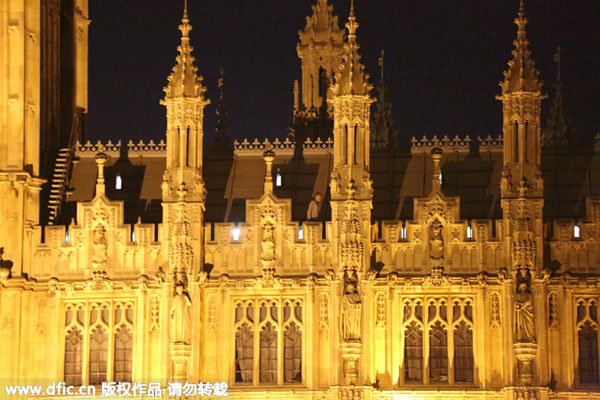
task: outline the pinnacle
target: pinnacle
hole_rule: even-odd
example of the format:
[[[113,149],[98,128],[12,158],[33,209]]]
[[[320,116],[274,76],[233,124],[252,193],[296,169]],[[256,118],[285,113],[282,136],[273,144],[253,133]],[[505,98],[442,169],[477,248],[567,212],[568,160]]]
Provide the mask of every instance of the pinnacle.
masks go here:
[[[164,89],[166,95],[165,98],[183,97],[198,98],[204,99],[204,93],[207,89],[202,86],[202,77],[197,75],[197,69],[194,65],[194,57],[192,56],[193,48],[190,44],[189,33],[192,29],[188,15],[187,4],[187,0],[185,0],[183,16],[179,28],[181,32],[181,43],[178,47],[179,54],[176,58],[176,62],[171,74],[168,78],[168,85]]]
[[[348,30],[348,40],[344,47],[343,61],[335,75],[335,83],[332,87],[333,94],[338,96],[347,95],[362,95],[369,96],[372,87],[368,81],[369,75],[365,73],[358,50],[359,46],[356,40],[356,31],[359,25],[354,14],[354,1],[352,0],[350,12],[346,27]]]
[[[509,68],[504,72],[505,80],[500,83],[503,95],[515,92],[528,92],[537,93],[541,92],[542,83],[539,79],[539,73],[536,69],[533,61],[531,58],[531,52],[528,47],[529,43],[526,37],[526,27],[528,20],[525,13],[524,2],[521,0],[517,18],[514,20],[518,28],[517,33],[517,37],[513,43],[516,48],[512,51],[513,59],[508,62]]]

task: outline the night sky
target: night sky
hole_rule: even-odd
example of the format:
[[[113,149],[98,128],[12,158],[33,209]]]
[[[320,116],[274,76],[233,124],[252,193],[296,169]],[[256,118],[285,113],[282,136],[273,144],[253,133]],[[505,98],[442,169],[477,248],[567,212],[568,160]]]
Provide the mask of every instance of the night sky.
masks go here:
[[[358,38],[364,63],[375,87],[379,79],[378,57],[381,49],[386,49],[385,76],[389,87],[395,122],[400,135],[420,137],[424,135],[497,135],[501,130],[501,105],[494,97],[501,92],[498,84],[507,65],[516,35],[517,0],[355,0],[356,15],[359,23]],[[310,6],[317,0],[189,0],[189,14],[193,29],[191,37],[196,63],[212,102],[205,110],[205,138],[214,135],[217,80],[221,66],[225,69],[230,135],[236,138],[285,137],[287,125],[291,122],[293,105],[292,80],[300,78],[300,61],[296,55],[297,31],[305,27],[305,17],[313,13]],[[89,97],[88,138],[92,140],[123,139],[144,140],[164,138],[166,123],[164,107],[159,105],[168,76],[174,64],[180,33],[179,28],[184,0],[91,0],[90,4]],[[552,96],[556,72],[553,56],[559,44],[562,49],[562,73],[568,112],[579,137],[589,138],[600,131],[600,0],[527,0],[528,32],[534,59],[544,81],[544,92]],[[346,22],[350,0],[330,0],[341,26]],[[551,100],[545,100],[543,118],[544,125]]]

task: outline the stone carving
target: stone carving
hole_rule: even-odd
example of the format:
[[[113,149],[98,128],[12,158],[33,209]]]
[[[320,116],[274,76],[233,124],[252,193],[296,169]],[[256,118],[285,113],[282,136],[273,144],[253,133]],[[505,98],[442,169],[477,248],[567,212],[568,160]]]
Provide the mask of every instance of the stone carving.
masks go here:
[[[442,234],[442,225],[440,221],[436,219],[432,222],[430,226],[429,245],[429,252],[430,264],[434,267],[443,265],[444,259],[444,244]]]
[[[423,281],[423,286],[426,287],[431,287],[431,286],[435,287],[446,286],[450,284],[450,281],[447,275],[444,274],[444,266],[433,266],[430,275],[426,276]]]
[[[171,343],[186,344],[190,344],[191,311],[192,303],[188,293],[184,290],[185,288],[182,283],[177,283],[175,290],[175,295],[173,299],[170,314],[171,323],[170,327],[171,339]]]
[[[342,323],[341,330],[341,336],[344,341],[360,341],[361,331],[361,317],[362,305],[360,295],[357,287],[358,283],[358,279],[355,271],[352,271],[350,276],[347,271],[344,275],[344,292],[342,300],[342,306],[341,319]]]
[[[107,248],[106,233],[106,229],[103,224],[98,224],[94,229],[93,233],[92,254],[92,264],[94,268],[98,268],[104,266],[107,262]]]
[[[329,328],[329,296],[325,293],[321,293],[319,296],[319,330],[325,330]]]
[[[559,297],[558,293],[551,293],[548,297],[548,304],[549,328],[554,329],[559,328]]]
[[[515,400],[536,400],[537,398],[536,391],[533,389],[528,389],[524,388],[522,389],[518,389],[515,393]]]
[[[515,311],[515,341],[518,343],[535,343],[534,315],[533,302],[533,296],[530,290],[531,275],[529,271],[525,271],[521,270],[517,279],[517,288],[515,298],[515,303],[514,307]]]
[[[500,310],[500,297],[498,293],[492,293],[490,301],[490,328],[497,329],[501,327]]]
[[[276,252],[276,245],[274,235],[274,226],[269,222],[263,225],[263,230],[261,246],[261,262],[263,266],[263,276],[266,277],[271,278],[275,275]]]
[[[215,295],[210,295],[208,301],[208,312],[207,325],[209,330],[212,331],[216,331],[217,327],[217,300]]]
[[[12,267],[13,267],[13,262],[8,260],[4,260],[3,257],[4,251],[4,247],[0,247],[0,284],[5,285],[6,285],[7,281],[7,280],[10,276]]]
[[[340,391],[340,399],[343,400],[362,400],[363,398],[362,392],[360,389],[353,387],[349,387],[351,388],[345,388]]]
[[[55,277],[53,277],[48,280],[48,291],[50,296],[54,296],[59,290],[59,282],[57,278]]]
[[[150,332],[158,332],[160,327],[160,300],[158,296],[151,297],[150,306]]]
[[[105,290],[109,290],[113,288],[113,283],[107,276],[106,271],[94,271],[92,277],[86,281],[86,289],[96,291]]]
[[[386,325],[386,297],[385,293],[378,293],[376,297],[376,328],[385,329]]]

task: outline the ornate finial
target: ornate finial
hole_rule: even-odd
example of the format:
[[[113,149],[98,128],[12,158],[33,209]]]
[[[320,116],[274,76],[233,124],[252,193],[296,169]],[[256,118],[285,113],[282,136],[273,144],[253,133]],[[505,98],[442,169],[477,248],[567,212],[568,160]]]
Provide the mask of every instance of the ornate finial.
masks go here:
[[[351,0],[351,6],[350,13],[346,27],[348,30],[348,40],[344,47],[343,62],[339,67],[334,79],[335,83],[331,87],[333,96],[337,96],[350,94],[355,95],[369,95],[372,87],[368,82],[368,75],[364,71],[364,67],[360,61],[359,48],[356,38],[356,31],[359,25],[354,14],[354,1]]]
[[[273,192],[272,164],[275,158],[275,152],[271,149],[273,149],[272,143],[268,143],[265,152],[263,153],[263,157],[265,162],[266,168],[265,174],[264,189],[264,193],[269,193]]]
[[[432,185],[432,192],[441,192],[441,173],[440,164],[443,152],[440,147],[434,147],[431,152],[434,166],[433,168]]]
[[[167,98],[186,97],[193,98],[197,98],[206,105],[209,104],[209,100],[204,99],[204,95],[206,88],[202,86],[202,77],[197,75],[197,69],[194,65],[194,58],[192,55],[193,49],[190,43],[189,33],[192,29],[188,16],[187,7],[187,0],[185,0],[183,16],[179,28],[181,32],[181,43],[178,47],[179,54],[176,58],[176,63],[168,80],[168,85],[164,89]]]
[[[517,33],[517,38],[513,43],[515,47],[512,53],[514,58],[508,62],[509,66],[508,70],[504,72],[505,80],[500,83],[503,95],[514,92],[526,92],[541,93],[542,82],[539,79],[539,73],[535,68],[534,62],[531,59],[531,52],[528,47],[529,43],[526,37],[526,27],[528,20],[526,17],[523,0],[521,2],[517,17],[514,21],[518,28]]]
[[[356,22],[356,20],[354,12],[354,0],[351,0],[351,5],[349,17],[346,26],[348,30],[348,39],[349,43],[354,43],[356,40],[356,31],[359,26],[358,22]]]
[[[189,39],[189,32],[190,32],[192,28],[189,22],[187,6],[187,0],[184,0],[184,10],[182,19],[182,23],[179,28],[181,30],[182,34],[182,41],[183,43],[184,39]]]
[[[96,153],[96,160],[98,171],[96,186],[96,196],[105,195],[105,184],[104,169],[107,158],[108,158],[106,154],[102,152]]]

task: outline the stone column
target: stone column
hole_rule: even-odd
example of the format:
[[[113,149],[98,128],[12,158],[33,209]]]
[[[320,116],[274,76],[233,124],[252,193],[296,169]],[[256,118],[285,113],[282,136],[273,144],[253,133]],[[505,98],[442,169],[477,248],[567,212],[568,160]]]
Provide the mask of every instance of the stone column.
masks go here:
[[[187,379],[188,375],[188,362],[190,357],[191,349],[191,345],[183,343],[171,343],[169,347],[169,351],[171,359],[173,363],[172,376],[172,381],[178,382],[185,383]]]

